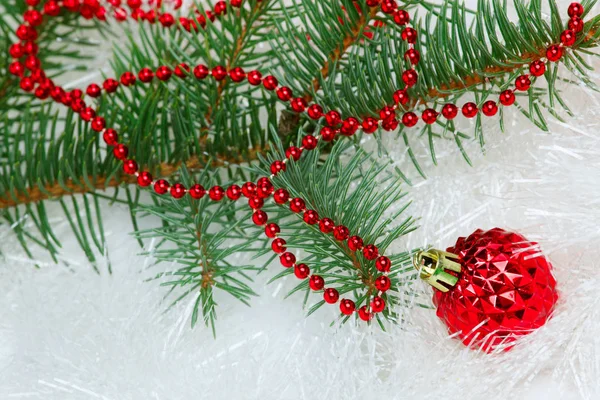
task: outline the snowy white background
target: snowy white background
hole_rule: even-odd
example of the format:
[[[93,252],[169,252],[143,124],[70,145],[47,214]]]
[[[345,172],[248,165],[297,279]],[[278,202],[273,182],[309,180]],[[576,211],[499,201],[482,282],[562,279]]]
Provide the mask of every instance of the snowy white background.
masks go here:
[[[476,167],[470,168],[453,145],[438,146],[439,167],[425,166],[429,178],[408,189],[414,202],[409,211],[420,218],[421,228],[396,244],[396,250],[430,244],[446,246],[475,229],[497,226],[517,230],[540,244],[554,265],[561,295],[555,316],[545,327],[521,341],[510,353],[492,356],[476,353],[449,338],[432,310],[412,309],[402,324],[383,332],[377,327],[348,324],[340,328],[328,326],[337,315],[333,307],[325,307],[307,320],[301,307],[302,295],[283,299],[292,281],[265,285],[277,267],[258,277],[254,286],[260,297],[255,298],[250,309],[227,297],[219,297],[217,339],[202,325],[190,330],[188,303],[165,314],[160,300],[165,291],[154,283],[144,283],[142,270],[151,260],[136,255],[140,249],[132,238],[127,209],[114,205],[104,215],[114,275],[95,274],[82,256],[64,220],[55,222],[64,247],[61,256],[72,268],[54,265],[41,258],[42,269],[37,271],[18,249],[18,243],[8,227],[0,227],[0,247],[5,256],[0,262],[0,399],[82,400],[87,399],[135,400],[224,399],[507,399],[600,399],[600,214],[600,95],[578,86],[563,86],[569,104],[578,116],[567,123],[551,122],[551,133],[542,133],[512,108],[508,111],[506,133],[500,133],[495,121],[486,122],[487,153],[483,156],[475,143],[468,147]],[[408,167],[401,141],[387,141],[397,165]],[[424,148],[418,152],[425,165],[428,157]]]

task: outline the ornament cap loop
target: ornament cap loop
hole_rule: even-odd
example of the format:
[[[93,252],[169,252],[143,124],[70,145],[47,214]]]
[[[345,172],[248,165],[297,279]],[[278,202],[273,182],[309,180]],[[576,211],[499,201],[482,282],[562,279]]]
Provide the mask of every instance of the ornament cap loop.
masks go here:
[[[459,258],[456,254],[434,249],[429,250],[420,251],[415,254],[413,258],[413,264],[419,273],[419,277],[435,288],[443,292],[447,292],[458,283],[458,275],[461,271],[461,264],[458,262]],[[454,274],[447,271],[455,272]]]

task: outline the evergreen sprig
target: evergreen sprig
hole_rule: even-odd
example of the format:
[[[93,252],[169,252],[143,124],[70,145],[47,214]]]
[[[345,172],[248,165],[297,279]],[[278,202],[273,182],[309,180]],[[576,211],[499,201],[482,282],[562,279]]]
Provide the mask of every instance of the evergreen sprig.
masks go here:
[[[297,162],[289,162],[285,174],[280,174],[273,179],[275,186],[287,189],[292,197],[299,197],[305,200],[307,209],[316,210],[320,218],[329,217],[337,224],[345,225],[352,234],[360,236],[366,244],[376,244],[381,254],[385,254],[391,259],[393,267],[389,275],[394,290],[382,295],[388,304],[398,304],[406,293],[414,276],[410,260],[410,253],[405,251],[389,254],[389,247],[394,241],[416,229],[415,220],[406,214],[408,204],[401,180],[359,148],[340,141],[327,153],[315,150],[306,154]],[[382,274],[376,270],[375,263],[350,250],[346,243],[335,240],[332,235],[323,234],[317,225],[307,225],[300,214],[295,214],[287,207],[273,205],[265,208],[270,216],[269,221],[277,221],[282,228],[281,236],[286,240],[288,248],[299,252],[298,262],[306,263],[311,269],[311,273],[321,275],[326,281],[328,286],[335,287],[342,296],[346,296],[355,301],[358,306],[368,304],[377,291],[374,285],[375,279]],[[267,167],[274,159],[281,159],[285,153],[280,142],[276,150],[260,164]],[[305,279],[289,293],[303,292],[307,304],[311,291]],[[397,317],[389,307],[376,318],[393,319]],[[325,303],[320,299],[307,310],[310,315]],[[293,274],[292,269],[286,269],[275,276],[275,280]],[[258,173],[268,174],[268,170],[259,167]],[[266,249],[258,255],[268,254],[271,249]]]
[[[215,291],[226,293],[248,305],[251,298],[255,293],[251,287],[252,277],[260,268],[251,264],[239,262],[240,255],[250,252],[255,252],[260,242],[255,240],[259,230],[248,223],[251,213],[248,208],[238,203],[224,200],[216,204],[206,196],[200,200],[195,200],[188,196],[181,200],[177,200],[153,194],[153,202],[149,204],[141,204],[137,209],[137,213],[143,215],[152,215],[161,219],[161,226],[154,228],[135,231],[136,237],[143,240],[154,239],[155,244],[143,254],[153,257],[159,263],[169,263],[167,270],[157,274],[153,279],[159,280],[161,285],[169,288],[166,298],[171,298],[170,306],[174,306],[187,297],[191,297],[194,303],[190,325],[195,326],[200,316],[215,334],[216,306]],[[186,168],[182,168],[180,176],[181,182],[188,187],[194,182],[199,180],[211,185],[223,184],[217,173],[205,171],[194,176],[190,175]]]
[[[173,304],[191,295],[195,303],[192,325],[201,317],[214,330],[217,288],[247,303],[254,294],[250,279],[258,267],[235,262],[234,252],[267,254],[266,242],[259,239],[245,206],[223,202],[216,205],[190,199],[177,201],[153,195],[149,204],[121,169],[99,137],[71,113],[43,103],[18,90],[17,82],[6,73],[14,28],[20,21],[25,4],[11,0],[0,8],[0,71],[0,222],[11,227],[29,256],[36,245],[48,250],[54,262],[59,260],[60,240],[54,232],[54,218],[64,218],[92,265],[106,254],[101,201],[128,205],[136,237],[143,247],[153,238],[156,244],[149,253],[169,269],[156,276],[169,290]],[[386,16],[355,0],[287,2],[280,0],[250,0],[242,9],[233,10],[196,32],[165,29],[145,23],[129,25],[114,52],[112,77],[144,67],[173,66],[178,63],[235,66],[274,74],[297,95],[342,112],[344,117],[373,115],[392,101],[393,92],[402,87],[401,72],[408,67],[400,28]],[[193,180],[206,185],[251,180],[268,173],[270,161],[282,158],[284,144],[299,144],[302,136],[320,129],[320,124],[285,109],[265,88],[210,80],[200,81],[192,77],[136,86],[98,98],[98,111],[117,130],[139,165],[157,177],[173,177],[188,185]],[[479,0],[476,13],[457,0],[435,4],[420,0],[406,4],[419,35],[419,82],[411,92],[411,111],[474,98],[479,105],[511,84],[528,62],[541,55],[548,44],[556,42],[566,25],[554,0],[514,1],[517,18],[507,18],[507,3],[496,0]],[[405,215],[405,199],[399,180],[408,180],[401,170],[393,175],[359,147],[360,135],[304,154],[299,162],[289,162],[287,171],[274,179],[275,185],[307,200],[309,207],[339,223],[385,251],[393,241],[414,229],[414,219]],[[307,225],[287,209],[267,204],[270,220],[280,222],[289,248],[342,293],[364,305],[369,301],[375,267],[313,227]],[[593,54],[598,42],[600,17],[588,17],[580,39],[544,77],[546,84],[535,84],[528,92],[520,94],[517,108],[541,129],[547,129],[546,113],[560,119],[570,112],[558,89],[567,69],[580,81],[594,88],[584,56]],[[74,69],[83,69],[95,42],[86,39],[85,30],[104,27],[68,13],[45,23],[40,29],[40,56],[47,72],[55,79]],[[418,141],[428,142],[435,163],[435,144],[440,140],[454,140],[468,162],[462,143],[473,138],[484,144],[483,121],[477,116],[472,135],[465,133],[465,127],[442,121],[415,131],[402,128],[398,131],[417,170],[425,176],[411,148]],[[396,292],[388,294],[387,303],[401,303],[413,276],[407,251],[390,255],[394,266],[391,276]],[[138,219],[148,215],[160,217],[162,226],[140,231]],[[48,202],[58,202],[63,214],[48,216]],[[308,297],[310,292],[305,281],[292,290]],[[588,13],[596,0],[582,2]],[[323,304],[318,301],[307,310],[311,314]],[[398,318],[386,309],[383,318]],[[285,269],[275,279],[292,273]],[[373,27],[375,21],[386,25]]]

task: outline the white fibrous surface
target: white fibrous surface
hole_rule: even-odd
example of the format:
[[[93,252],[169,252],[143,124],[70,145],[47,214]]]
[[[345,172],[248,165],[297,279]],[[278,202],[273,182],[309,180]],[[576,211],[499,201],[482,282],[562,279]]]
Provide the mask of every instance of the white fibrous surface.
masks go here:
[[[302,293],[283,299],[293,284],[292,277],[267,285],[267,281],[279,271],[277,264],[256,277],[253,287],[258,294],[250,308],[219,292],[217,338],[202,324],[190,330],[191,302],[187,301],[165,313],[164,290],[155,282],[144,282],[151,259],[138,255],[140,249],[133,237],[128,210],[122,206],[106,206],[104,220],[113,274],[96,274],[81,253],[66,221],[55,220],[56,231],[63,244],[60,265],[55,265],[40,251],[37,270],[21,251],[10,227],[0,226],[0,320],[0,399],[39,399],[50,400],[99,399],[122,400],[239,399],[283,400],[321,399],[600,399],[600,178],[600,95],[578,85],[561,85],[563,93],[576,116],[563,123],[550,118],[550,133],[543,133],[512,107],[505,111],[506,131],[501,133],[496,118],[485,121],[485,155],[475,142],[467,145],[474,167],[467,165],[453,142],[437,144],[438,167],[431,164],[425,138],[411,138],[429,179],[415,179],[413,187],[406,187],[413,202],[408,211],[419,219],[419,229],[395,243],[390,253],[430,244],[443,248],[478,228],[500,227],[515,230],[538,242],[553,265],[561,296],[553,318],[544,327],[521,340],[511,352],[489,355],[467,349],[458,341],[450,337],[432,309],[406,308],[401,324],[386,326],[387,331],[361,323],[329,326],[337,317],[337,307],[326,306],[306,319]],[[402,140],[389,133],[382,133],[393,161],[408,172],[411,168]],[[430,289],[419,283],[417,288],[426,302]],[[373,139],[365,139],[365,148],[373,148]],[[308,304],[316,303],[321,297],[314,294]],[[60,206],[48,203],[49,213]]]

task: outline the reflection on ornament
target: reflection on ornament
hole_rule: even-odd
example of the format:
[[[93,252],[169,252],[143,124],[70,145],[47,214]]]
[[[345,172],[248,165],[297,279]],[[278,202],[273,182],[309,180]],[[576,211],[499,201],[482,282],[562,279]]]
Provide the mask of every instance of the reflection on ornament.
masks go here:
[[[415,267],[420,271],[420,276],[434,287],[433,301],[437,309],[437,316],[447,324],[449,333],[457,336],[469,347],[490,352],[496,348],[508,350],[519,336],[525,335],[542,326],[551,316],[558,298],[556,283],[551,271],[551,265],[541,252],[537,243],[528,240],[520,234],[496,228],[487,231],[477,230],[466,238],[459,238],[453,247],[448,248],[447,252],[432,250],[417,253],[414,259]]]

